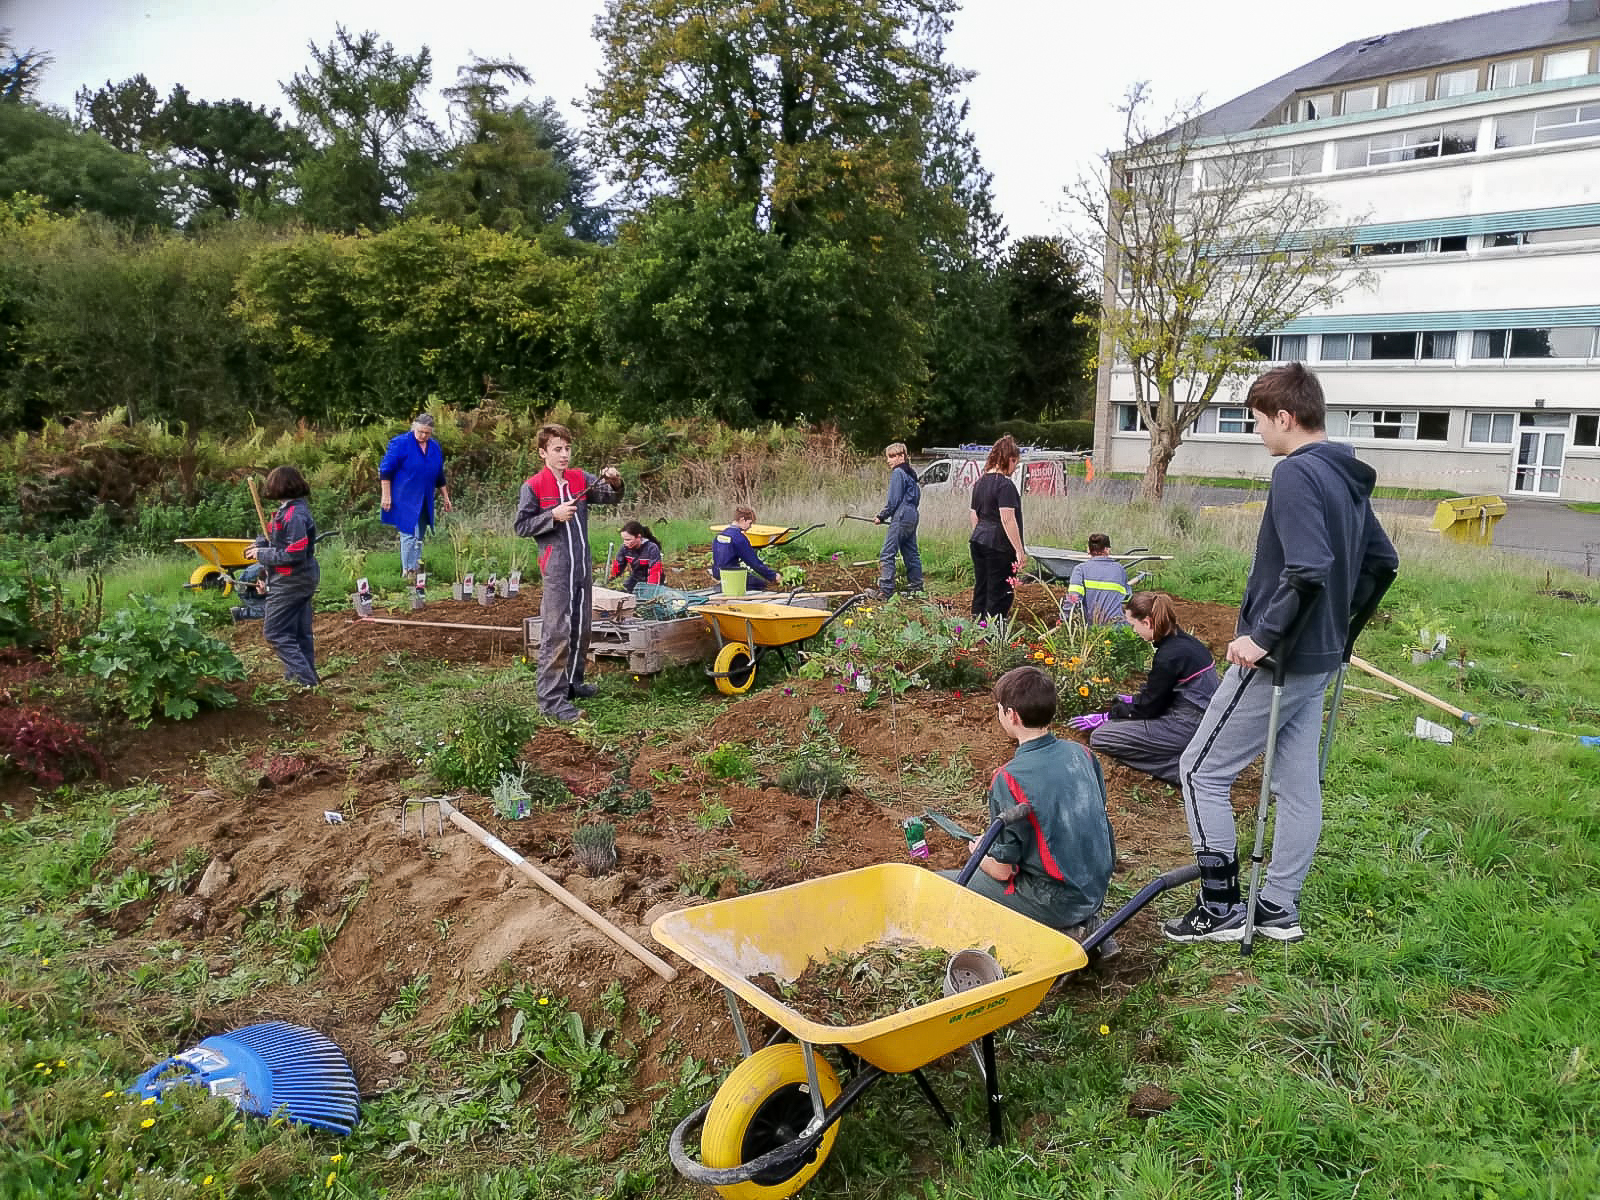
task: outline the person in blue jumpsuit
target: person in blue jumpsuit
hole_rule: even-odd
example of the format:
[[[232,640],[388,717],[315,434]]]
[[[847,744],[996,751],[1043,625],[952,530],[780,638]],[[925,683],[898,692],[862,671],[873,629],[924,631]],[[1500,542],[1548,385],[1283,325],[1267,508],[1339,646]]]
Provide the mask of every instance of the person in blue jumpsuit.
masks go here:
[[[452,511],[442,449],[433,439],[434,419],[430,413],[421,413],[414,419],[409,432],[398,435],[391,440],[379,465],[382,523],[395,527],[399,533],[402,569],[407,580],[414,580],[421,564],[422,544],[425,533],[434,524],[434,493],[438,492],[440,507],[445,514]]]
[[[877,589],[886,598],[894,594],[897,555],[905,559],[908,592],[919,592],[923,586],[923,571],[917,539],[921,488],[915,472],[907,461],[907,446],[899,441],[886,447],[885,456],[890,468],[890,483],[885,506],[875,519],[877,524],[888,524],[880,554],[880,576]]]

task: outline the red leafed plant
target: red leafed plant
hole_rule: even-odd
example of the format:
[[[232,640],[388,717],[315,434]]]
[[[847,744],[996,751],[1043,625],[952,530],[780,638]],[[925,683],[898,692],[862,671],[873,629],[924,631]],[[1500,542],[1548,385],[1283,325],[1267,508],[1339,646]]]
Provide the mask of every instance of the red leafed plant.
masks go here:
[[[104,760],[81,727],[37,706],[11,706],[0,710],[0,768],[11,768],[31,777],[39,786],[56,787],[68,778],[92,772],[98,776],[105,772]]]

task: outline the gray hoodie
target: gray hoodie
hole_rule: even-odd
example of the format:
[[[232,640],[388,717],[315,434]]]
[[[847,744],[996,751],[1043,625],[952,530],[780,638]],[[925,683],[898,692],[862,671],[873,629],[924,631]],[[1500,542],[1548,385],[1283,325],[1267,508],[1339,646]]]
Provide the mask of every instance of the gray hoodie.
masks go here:
[[[1342,659],[1351,616],[1378,576],[1398,568],[1398,555],[1375,517],[1370,500],[1377,474],[1344,445],[1320,440],[1296,450],[1275,467],[1236,630],[1271,652],[1301,608],[1303,590],[1314,607],[1286,666],[1291,673],[1306,674],[1333,671]]]

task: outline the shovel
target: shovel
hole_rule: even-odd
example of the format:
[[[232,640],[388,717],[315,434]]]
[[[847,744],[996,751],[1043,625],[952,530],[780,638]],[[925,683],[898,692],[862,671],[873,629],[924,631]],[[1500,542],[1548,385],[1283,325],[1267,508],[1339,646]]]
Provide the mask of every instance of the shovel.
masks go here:
[[[839,519],[840,523],[847,520],[876,524],[881,523],[874,517],[869,517],[850,514],[843,514]]]

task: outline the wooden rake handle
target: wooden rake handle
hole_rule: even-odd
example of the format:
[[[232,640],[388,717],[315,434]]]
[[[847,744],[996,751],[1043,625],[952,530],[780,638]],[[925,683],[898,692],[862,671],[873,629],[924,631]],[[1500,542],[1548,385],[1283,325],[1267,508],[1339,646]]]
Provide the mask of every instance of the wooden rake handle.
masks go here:
[[[1358,656],[1351,655],[1350,663],[1368,674],[1415,698],[1422,700],[1459,719],[1471,726],[1478,726],[1481,722],[1480,718],[1446,702],[1379,669]]]

